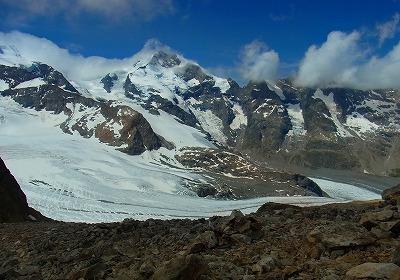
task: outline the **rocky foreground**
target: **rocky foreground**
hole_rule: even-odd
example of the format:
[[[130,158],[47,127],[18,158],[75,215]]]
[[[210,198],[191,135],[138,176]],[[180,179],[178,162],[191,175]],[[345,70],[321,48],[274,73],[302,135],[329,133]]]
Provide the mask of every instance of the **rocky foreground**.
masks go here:
[[[101,224],[85,224],[58,222],[47,219],[34,210],[28,207],[25,196],[14,178],[0,159],[0,279],[151,279],[155,280],[190,279],[321,279],[329,280],[342,279],[400,279],[400,185],[383,192],[383,201],[358,202],[303,208],[287,205],[268,203],[259,208],[256,213],[244,215],[239,211],[233,211],[229,217],[217,217],[195,220],[149,220],[145,221],[127,220],[119,223]]]
[[[127,220],[119,223],[103,224],[86,224],[55,222],[0,223],[0,279],[248,279],[400,279],[400,237],[399,186],[383,194],[386,200],[361,203],[340,204],[306,208],[270,203],[264,205],[255,213],[246,216],[236,210],[228,217],[214,217],[210,219],[188,220],[149,220],[145,221]]]

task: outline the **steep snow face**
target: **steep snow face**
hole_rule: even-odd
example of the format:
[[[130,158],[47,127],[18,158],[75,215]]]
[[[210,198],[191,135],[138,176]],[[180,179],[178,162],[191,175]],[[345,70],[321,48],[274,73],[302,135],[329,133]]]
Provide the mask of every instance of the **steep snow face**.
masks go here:
[[[379,125],[376,124],[370,121],[362,115],[357,112],[354,112],[354,113],[346,117],[346,125],[351,128],[360,138],[364,139],[364,134],[368,133],[372,133],[379,129]]]
[[[284,94],[283,93],[282,89],[280,88],[274,83],[270,81],[268,81],[267,84],[268,88],[276,93],[281,100],[284,101],[286,98]]]
[[[214,140],[222,144],[226,144],[227,140],[227,138],[223,132],[224,127],[223,124],[222,120],[214,114],[211,110],[207,110],[203,111],[198,109],[193,108],[192,111],[205,131],[209,133]]]
[[[221,93],[225,93],[230,89],[230,85],[228,81],[225,79],[213,76],[213,78],[215,81],[215,87],[219,88],[221,92]]]
[[[302,111],[300,107],[300,104],[288,104],[286,108],[291,121],[292,127],[291,131],[290,129],[287,135],[291,136],[296,135],[305,135],[306,131],[304,127],[304,120]]]
[[[235,115],[235,117],[230,125],[230,127],[232,130],[236,130],[241,128],[242,127],[247,125],[247,121],[248,121],[247,117],[244,113],[242,108],[239,104],[235,103],[233,106],[233,111]]]
[[[145,118],[151,125],[155,133],[164,137],[168,141],[174,144],[177,150],[184,147],[214,147],[214,145],[206,139],[205,135],[197,129],[183,124],[177,120],[174,116],[167,113],[161,110],[159,111],[159,115],[155,114],[152,114],[141,106],[137,104],[132,100],[126,98],[118,101],[115,104],[127,105],[142,114]]]

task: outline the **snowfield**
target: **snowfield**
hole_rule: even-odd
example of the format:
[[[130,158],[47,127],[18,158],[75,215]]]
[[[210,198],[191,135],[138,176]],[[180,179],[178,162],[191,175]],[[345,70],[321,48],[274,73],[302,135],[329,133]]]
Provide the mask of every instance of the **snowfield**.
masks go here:
[[[304,197],[266,197],[248,200],[228,201],[200,198],[184,187],[185,183],[194,180],[203,180],[200,176],[180,168],[179,164],[173,161],[173,152],[163,149],[151,152],[147,152],[140,156],[129,156],[97,141],[95,138],[85,139],[77,135],[66,135],[56,126],[65,120],[63,116],[23,108],[8,97],[0,97],[0,154],[20,184],[27,197],[29,204],[40,211],[45,215],[57,220],[80,222],[105,222],[118,221],[128,218],[142,219],[155,218],[165,219],[174,218],[192,218],[209,217],[215,215],[227,215],[234,209],[240,209],[246,213],[255,211],[258,207],[269,201],[302,205],[314,205],[356,199],[367,199],[379,197],[363,189],[347,191],[344,187],[336,191],[325,189],[334,198]],[[161,153],[170,158],[172,167],[161,164],[159,160]]]

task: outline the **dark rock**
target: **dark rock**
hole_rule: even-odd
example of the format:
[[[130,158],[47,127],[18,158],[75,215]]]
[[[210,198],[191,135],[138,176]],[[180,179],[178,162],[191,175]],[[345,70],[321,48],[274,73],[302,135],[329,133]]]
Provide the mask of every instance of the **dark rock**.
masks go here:
[[[146,277],[147,277],[151,276],[154,272],[155,271],[155,267],[153,263],[149,261],[145,261],[140,267],[139,270],[140,274]]]
[[[362,214],[361,218],[359,223],[368,229],[370,229],[378,224],[379,222],[386,221],[390,220],[393,216],[394,212],[393,210],[382,210],[384,211],[373,212],[369,212]]]
[[[400,184],[391,188],[384,190],[382,194],[382,198],[386,201],[396,201],[399,205],[400,201]]]
[[[106,268],[105,264],[101,262],[100,262],[90,266],[72,273],[71,274],[69,278],[69,280],[78,280],[83,278],[84,279],[102,279],[104,276]]]
[[[106,91],[106,92],[110,93],[112,88],[114,85],[115,81],[119,80],[118,79],[118,76],[115,74],[107,74],[106,76],[102,78],[100,82],[102,83],[104,88]]]
[[[328,195],[322,191],[322,190],[315,182],[308,178],[304,176],[299,174],[295,174],[294,177],[295,181],[297,182],[298,186],[312,192],[313,193],[320,197],[327,197]]]
[[[176,66],[178,66],[181,62],[177,55],[173,53],[169,53],[162,51],[160,51],[153,55],[153,56],[149,64],[154,65],[161,65],[162,67],[169,68]]]
[[[261,274],[272,271],[272,270],[281,265],[280,261],[274,256],[272,255],[265,255],[267,256],[263,256],[254,266],[253,264],[252,268],[251,268],[254,273]]]
[[[396,264],[396,265],[400,266],[400,247],[399,247],[395,248],[395,249],[392,256],[392,263]]]
[[[271,202],[269,202],[264,204],[257,210],[256,214],[269,215],[273,214],[275,210],[282,210],[289,209],[300,210],[301,208],[297,206],[287,204],[283,204]]]
[[[0,223],[9,222],[36,221],[44,220],[47,219],[37,211],[29,207],[25,195],[21,189],[18,183],[14,177],[7,168],[5,164],[0,157]]]
[[[165,263],[159,268],[155,272],[152,278],[154,280],[179,280],[194,279],[192,280],[200,279],[201,275],[205,274],[208,270],[208,266],[203,257],[198,255],[190,254],[191,255],[178,256]]]
[[[396,237],[397,236],[400,234],[400,220],[393,220],[395,221],[391,221],[383,222],[379,223],[379,227],[384,231],[393,233]]]
[[[205,232],[196,237],[195,239],[189,248],[189,252],[192,253],[197,253],[203,251],[207,249],[211,249],[217,246],[218,244],[218,240],[214,232],[212,231],[205,231]]]

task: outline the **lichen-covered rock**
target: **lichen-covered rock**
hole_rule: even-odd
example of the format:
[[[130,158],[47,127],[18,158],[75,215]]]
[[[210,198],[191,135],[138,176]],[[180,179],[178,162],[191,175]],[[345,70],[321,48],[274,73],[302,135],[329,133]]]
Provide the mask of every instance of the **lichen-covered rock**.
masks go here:
[[[347,272],[346,275],[348,279],[370,279],[391,280],[400,280],[400,267],[392,263],[365,263],[354,267]]]

